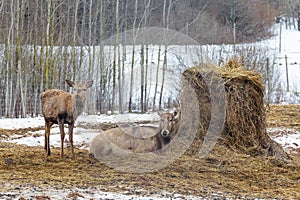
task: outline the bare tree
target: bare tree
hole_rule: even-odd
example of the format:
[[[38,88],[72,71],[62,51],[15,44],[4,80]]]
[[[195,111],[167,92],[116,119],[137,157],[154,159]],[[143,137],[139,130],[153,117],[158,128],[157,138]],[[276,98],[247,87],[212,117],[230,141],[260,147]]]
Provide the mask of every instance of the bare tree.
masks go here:
[[[159,73],[160,64],[161,54],[161,44],[159,44],[158,51],[157,67],[156,69],[155,84],[154,92],[153,103],[153,111],[156,110],[156,96],[158,89]]]
[[[50,38],[50,34],[51,16],[51,8],[53,1],[51,0],[47,2],[47,20],[46,37],[46,55],[45,72],[45,85],[46,89],[49,89],[49,76],[51,76],[52,75],[48,73],[51,73],[50,66],[50,59],[51,59],[49,55]]]
[[[118,63],[117,58],[119,61],[119,53],[118,55],[119,49],[118,51],[119,47],[119,0],[115,0],[116,7],[115,8],[115,12],[116,28],[115,26],[116,32],[114,44],[113,63],[113,80],[112,85],[113,89],[112,94],[112,100],[111,107],[112,107],[111,111],[114,112],[116,88],[116,82],[117,64]],[[118,68],[118,77],[119,83],[120,85],[121,72],[120,68]],[[119,97],[120,99],[122,95],[121,92],[121,88],[119,84]]]
[[[294,29],[296,29],[300,30],[298,23],[300,22],[300,1],[298,0],[286,0],[284,1],[283,2],[284,5],[283,9],[283,13],[290,17],[287,17],[286,20],[286,27],[287,25],[290,29],[292,25]]]
[[[12,51],[14,34],[14,21],[15,13],[14,4],[14,0],[12,0],[10,6],[10,25],[8,31],[7,43],[6,52],[6,69],[7,67],[6,74],[7,79],[6,82],[6,86],[5,103],[6,107],[5,108],[5,114],[3,114],[7,117],[10,117],[11,115],[12,94],[12,88],[13,82],[12,84],[13,78],[13,74],[11,70],[12,69],[13,69],[13,55]]]
[[[138,4],[138,0],[135,0],[134,18],[133,22],[132,39],[133,37],[132,52],[131,66],[130,73],[130,83],[129,100],[128,111],[131,112],[132,112],[132,99],[133,91],[134,73],[133,69],[134,71],[135,57],[135,49],[136,31],[135,32],[137,17]]]
[[[141,69],[140,74],[141,74],[140,81],[141,81],[140,84],[140,108],[142,113],[144,113],[144,92],[145,76],[145,68],[144,70],[145,66],[144,67],[145,63],[145,57],[144,52],[145,54],[144,43],[144,39],[141,45],[140,58],[140,71]]]
[[[122,20],[123,32],[122,37],[123,35],[122,42],[123,40],[122,51],[122,64],[121,71],[122,69],[121,78],[120,84],[121,92],[123,93],[124,86],[124,82],[125,78],[124,75],[125,67],[126,55],[127,51],[126,46],[126,36],[127,38],[126,30],[128,25],[127,22],[128,8],[128,4],[127,0],[124,0],[123,3],[123,16]],[[121,96],[121,98],[119,100],[120,104],[123,106],[123,96]],[[122,107],[121,113],[122,113],[124,108]]]
[[[25,116],[29,113],[33,116],[41,113],[41,106],[38,97],[43,90],[50,88],[68,89],[63,82],[68,78],[74,80],[89,78],[95,79],[94,92],[88,94],[92,100],[96,94],[95,103],[88,101],[89,105],[93,106],[102,113],[111,108],[113,98],[115,110],[122,112],[125,108],[123,102],[125,71],[129,73],[128,81],[129,85],[129,99],[126,95],[129,112],[138,107],[142,112],[147,111],[149,103],[149,74],[150,53],[147,32],[143,38],[137,38],[143,27],[162,27],[166,29],[173,29],[183,32],[193,37],[203,44],[214,43],[227,43],[231,41],[232,30],[230,26],[230,1],[214,0],[191,1],[175,0],[147,0],[141,1],[77,0],[1,0],[0,5],[1,28],[0,35],[0,40],[3,45],[3,52],[0,60],[2,67],[0,71],[1,80],[0,87],[0,115],[11,117]],[[295,22],[292,18],[299,16],[299,0],[275,1],[266,0],[258,1],[241,0],[236,2],[237,42],[250,41],[267,37],[273,34],[267,31],[272,24],[275,16],[280,13],[286,13],[291,17],[286,25],[291,28],[295,28]],[[156,52],[158,56],[156,73],[153,78],[156,82],[154,88],[155,92],[151,105],[163,107],[165,88],[164,89],[168,59],[168,43],[166,39],[158,48]],[[119,36],[115,42],[115,58],[109,57],[105,52],[104,40],[114,34],[119,35],[121,30],[133,29],[131,35],[133,39],[132,46],[120,45],[122,40]],[[138,87],[142,91],[134,96],[134,87]],[[126,67],[127,59],[131,59],[131,64]],[[214,57],[222,56],[215,53]],[[108,65],[110,58],[112,62]],[[140,59],[139,63],[135,63]]]
[[[167,56],[168,50],[167,52],[168,46],[168,41],[166,35],[166,31],[168,30],[169,26],[169,20],[172,4],[172,0],[169,1],[168,11],[167,9],[166,11],[166,7],[167,5],[166,0],[164,0],[164,4],[163,9],[164,9],[163,14],[164,19],[163,20],[163,24],[165,28],[164,31],[164,43],[165,41],[164,48],[164,55],[163,64],[162,81],[160,93],[159,102],[159,109],[162,109],[163,105],[162,106],[163,97],[163,93],[165,80],[165,76],[167,65]]]
[[[72,50],[72,59],[73,75],[73,81],[75,81],[76,77],[76,66],[77,68],[76,59],[76,46],[77,30],[77,20],[78,8],[80,0],[75,0],[74,21],[73,33]]]
[[[100,22],[100,34],[99,53],[100,72],[100,86],[99,90],[98,101],[99,109],[100,113],[103,113],[107,106],[106,103],[106,84],[107,84],[105,67],[104,62],[104,32],[105,14],[105,2],[101,1],[100,2],[100,18],[99,16]]]
[[[149,60],[148,55],[149,57],[149,48],[148,33],[146,32],[144,32],[144,39],[146,42],[145,46],[146,50],[145,61],[145,81],[144,86],[144,104],[143,111],[146,112],[147,112],[147,108],[148,102],[147,97],[148,79]],[[144,15],[144,26],[148,26],[148,24],[150,16],[150,12],[151,0],[145,0],[145,6],[146,4]]]

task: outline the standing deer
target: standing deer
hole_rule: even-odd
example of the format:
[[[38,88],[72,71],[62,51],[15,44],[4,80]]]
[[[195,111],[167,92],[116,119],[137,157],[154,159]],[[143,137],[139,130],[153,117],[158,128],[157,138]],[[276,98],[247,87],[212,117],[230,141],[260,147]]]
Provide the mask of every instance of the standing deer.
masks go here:
[[[68,124],[69,133],[69,140],[71,147],[72,156],[74,159],[73,140],[73,133],[74,123],[77,118],[83,111],[84,106],[86,101],[86,89],[91,87],[94,81],[89,81],[85,83],[75,83],[69,80],[66,80],[67,84],[74,89],[73,94],[57,89],[51,89],[47,90],[41,94],[42,110],[45,122],[45,149],[47,153],[47,156],[50,156],[50,129],[53,124],[58,124],[59,126],[61,138],[61,149],[60,154],[62,159],[64,154],[63,147],[65,134],[64,129],[64,124]]]
[[[122,128],[115,128],[105,131],[94,138],[91,144],[90,152],[95,158],[99,159],[103,156],[107,156],[120,155],[127,152],[140,153],[147,153],[154,152],[160,150],[171,142],[171,141],[176,135],[179,128],[180,116],[180,112],[177,108],[174,112],[168,112],[160,114],[161,118],[159,127],[131,127],[120,129]],[[150,137],[146,137],[150,135]]]

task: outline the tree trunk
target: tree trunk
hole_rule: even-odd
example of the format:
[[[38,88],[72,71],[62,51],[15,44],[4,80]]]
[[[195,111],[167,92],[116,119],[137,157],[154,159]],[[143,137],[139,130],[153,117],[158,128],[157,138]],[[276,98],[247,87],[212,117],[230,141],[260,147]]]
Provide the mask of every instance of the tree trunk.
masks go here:
[[[139,0],[135,0],[135,9],[134,13],[133,30],[132,29],[133,37],[133,41],[132,54],[132,58],[130,76],[130,85],[129,98],[129,102],[128,111],[131,112],[132,112],[132,102],[133,88],[134,74],[133,69],[134,71],[135,55],[135,46],[136,34],[135,30],[137,17],[138,1]]]
[[[81,0],[76,0],[75,2],[75,6],[74,21],[73,38],[72,44],[73,42],[72,51],[72,59],[73,75],[73,81],[75,81],[76,77],[76,66],[77,68],[76,59],[76,45],[77,29],[77,18],[79,2]]]
[[[167,64],[167,53],[168,43],[166,35],[166,31],[168,30],[169,24],[169,18],[172,4],[172,0],[170,0],[168,10],[166,14],[166,0],[164,0],[164,4],[163,9],[164,7],[163,14],[163,20],[165,29],[164,30],[164,39],[165,43],[164,48],[164,53],[163,68],[162,79],[162,83],[160,92],[159,105],[159,109],[162,109],[163,107],[163,92],[164,88],[165,76]]]
[[[300,31],[300,14],[298,14],[299,16],[298,15],[297,23],[298,31]]]
[[[50,35],[50,31],[51,15],[51,8],[52,0],[49,0],[47,3],[47,19],[46,36],[46,55],[45,72],[45,85],[46,89],[49,89],[49,77],[52,76],[48,73],[50,72],[49,66],[50,66],[49,62],[50,58],[49,53]]]
[[[128,4],[126,0],[124,0],[123,3],[123,11],[124,9],[122,24],[123,30],[123,32],[122,37],[123,35],[122,42],[123,40],[122,49],[122,65],[121,70],[122,68],[121,79],[121,91],[123,94],[124,90],[124,85],[125,77],[124,73],[125,69],[126,53],[126,32],[124,32],[125,29],[126,31],[127,25],[127,12]],[[118,100],[121,102],[122,108],[121,113],[125,112],[124,111],[123,104],[123,100],[124,96],[122,96],[122,99]]]
[[[156,97],[158,89],[159,73],[160,62],[161,52],[161,45],[159,45],[158,54],[157,66],[156,71],[155,86],[154,90],[153,105],[153,111],[157,110],[156,109]]]
[[[145,79],[144,74],[145,76],[144,67],[145,67],[144,64],[145,55],[144,54],[144,43],[142,43],[141,46],[140,64],[141,71],[140,84],[141,84],[140,87],[140,94],[141,92],[140,101],[140,105],[141,113],[144,113],[144,83]]]
[[[115,101],[116,87],[116,82],[117,64],[117,59],[119,59],[117,54],[119,50],[118,51],[119,45],[118,46],[119,40],[119,0],[117,0],[115,1],[116,5],[116,11],[115,15],[116,23],[116,31],[114,45],[113,63],[113,80],[112,85],[113,83],[112,100],[112,112],[114,112]],[[118,80],[120,81],[120,67],[118,70]],[[119,95],[121,95],[120,90],[119,91]],[[120,82],[118,83],[120,84]]]
[[[149,48],[148,33],[144,31],[144,38],[146,51],[146,55],[144,61],[145,59],[145,67],[144,90],[144,104],[143,111],[146,112],[147,112],[148,106],[147,94],[148,84],[148,68],[149,62],[148,58],[149,54]],[[146,6],[145,10],[144,25],[145,27],[148,26],[148,23],[150,15],[150,8],[151,0],[145,0],[145,4]]]

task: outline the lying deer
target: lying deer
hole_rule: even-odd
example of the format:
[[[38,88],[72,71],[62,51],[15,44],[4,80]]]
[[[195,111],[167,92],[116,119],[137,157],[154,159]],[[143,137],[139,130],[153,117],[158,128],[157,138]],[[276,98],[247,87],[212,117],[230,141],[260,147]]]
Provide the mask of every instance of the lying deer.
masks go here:
[[[73,133],[74,123],[77,118],[83,111],[84,106],[86,101],[86,89],[91,87],[94,81],[89,81],[85,83],[75,83],[69,80],[66,80],[67,84],[74,89],[73,95],[67,92],[61,90],[55,89],[51,89],[47,90],[41,94],[42,110],[45,122],[45,149],[47,153],[47,156],[50,156],[50,129],[53,124],[58,124],[59,126],[61,138],[61,149],[60,154],[62,159],[64,155],[63,148],[65,134],[64,129],[64,124],[68,124],[69,132],[68,131],[69,136],[69,140],[71,147],[72,156],[74,159],[73,140]]]
[[[179,128],[180,116],[180,112],[178,109],[173,112],[162,113],[159,127],[149,127],[119,128],[115,128],[105,131],[94,138],[91,144],[90,152],[95,158],[99,159],[103,156],[119,155],[123,153],[129,152],[138,153],[143,153],[154,152],[160,150],[164,147],[169,144],[176,134]],[[144,137],[148,135],[152,135],[149,137]]]

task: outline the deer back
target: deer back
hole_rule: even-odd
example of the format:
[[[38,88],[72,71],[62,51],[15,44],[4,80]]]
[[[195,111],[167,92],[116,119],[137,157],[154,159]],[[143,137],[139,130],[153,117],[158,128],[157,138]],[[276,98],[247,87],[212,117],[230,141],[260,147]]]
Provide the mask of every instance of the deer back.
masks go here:
[[[59,116],[64,115],[73,115],[73,104],[72,95],[68,93],[61,90],[55,89],[51,89],[46,91],[41,94],[41,98],[43,114],[46,120],[56,121]]]

